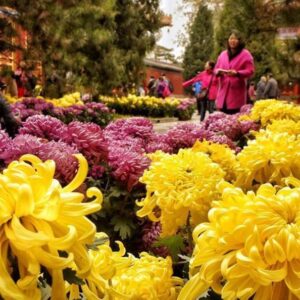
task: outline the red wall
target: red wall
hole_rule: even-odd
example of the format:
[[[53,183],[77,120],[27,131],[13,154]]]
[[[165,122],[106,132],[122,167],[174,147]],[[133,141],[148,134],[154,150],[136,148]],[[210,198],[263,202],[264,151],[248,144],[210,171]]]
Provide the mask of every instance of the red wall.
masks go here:
[[[146,82],[148,82],[150,78],[150,76],[154,76],[157,79],[163,73],[165,74],[167,78],[171,81],[174,87],[174,91],[173,94],[176,95],[183,95],[184,93],[183,86],[182,88],[183,80],[183,76],[181,72],[180,71],[176,71],[166,70],[162,68],[155,67],[151,67],[147,66],[146,69]]]

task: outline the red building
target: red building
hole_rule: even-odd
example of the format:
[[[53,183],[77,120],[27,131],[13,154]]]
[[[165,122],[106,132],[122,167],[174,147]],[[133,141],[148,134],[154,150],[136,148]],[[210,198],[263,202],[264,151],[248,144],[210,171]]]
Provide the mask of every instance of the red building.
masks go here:
[[[169,63],[163,62],[153,59],[145,58],[144,61],[146,68],[146,82],[148,82],[150,78],[150,76],[154,76],[157,79],[161,74],[165,74],[168,79],[170,80],[174,87],[174,92],[172,93],[176,96],[183,96],[184,92],[182,85],[184,80],[183,79],[183,68],[177,65]]]

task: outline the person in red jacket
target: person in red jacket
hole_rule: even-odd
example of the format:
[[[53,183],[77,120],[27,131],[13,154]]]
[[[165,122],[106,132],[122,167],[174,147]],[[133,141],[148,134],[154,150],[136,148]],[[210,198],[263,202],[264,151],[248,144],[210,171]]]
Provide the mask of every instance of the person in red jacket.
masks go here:
[[[204,120],[207,109],[211,113],[214,111],[216,95],[217,95],[217,90],[218,80],[214,74],[214,70],[215,64],[213,61],[206,62],[204,71],[198,74],[193,78],[183,83],[183,87],[189,86],[197,82],[201,82],[202,85],[200,94],[196,96],[198,104],[200,108],[200,121]]]

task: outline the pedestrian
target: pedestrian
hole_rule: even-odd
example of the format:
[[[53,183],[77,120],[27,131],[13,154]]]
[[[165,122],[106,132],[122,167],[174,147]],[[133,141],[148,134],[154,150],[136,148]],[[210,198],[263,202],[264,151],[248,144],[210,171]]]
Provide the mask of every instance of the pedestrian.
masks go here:
[[[265,88],[264,93],[263,95],[265,99],[277,99],[279,95],[279,92],[278,83],[274,77],[273,79],[273,74],[271,73],[269,73],[267,77],[267,83]]]
[[[193,78],[183,83],[183,87],[186,87],[197,82],[201,82],[201,89],[200,93],[196,94],[197,103],[197,107],[199,107],[200,113],[200,121],[203,121],[207,110],[211,113],[213,113],[215,108],[215,101],[217,94],[218,79],[215,77],[214,71],[215,63],[212,61],[207,61],[205,65],[205,69]]]
[[[169,96],[171,93],[169,89],[168,83],[166,81],[162,76],[160,76],[158,82],[156,90],[156,93],[158,98],[163,98],[163,99]]]
[[[148,95],[151,96],[155,96],[156,84],[157,84],[156,80],[154,76],[151,76],[148,83],[147,87],[148,91]]]
[[[22,60],[12,76],[13,78],[16,82],[17,87],[18,95],[19,98],[25,96],[26,92],[27,77],[25,69],[26,67],[26,63],[23,61]]]
[[[9,104],[6,101],[3,95],[6,85],[2,82],[0,80],[0,124],[1,124],[0,128],[4,128],[11,137],[14,137],[18,130],[18,124],[16,120],[13,116],[11,112]]]
[[[239,32],[234,29],[229,36],[227,43],[227,49],[220,54],[217,61],[215,69],[215,73],[219,79],[219,88],[216,99],[216,105],[218,109],[227,114],[233,114],[239,112],[240,108],[247,102],[247,81],[254,73],[254,65],[253,58],[250,52],[245,48],[245,44]]]
[[[252,103],[256,100],[255,82],[253,81],[251,81],[251,82],[248,89],[249,102]]]
[[[261,76],[260,80],[257,84],[256,93],[256,100],[259,100],[264,99],[264,93],[266,85],[266,82],[267,80],[265,76]]]

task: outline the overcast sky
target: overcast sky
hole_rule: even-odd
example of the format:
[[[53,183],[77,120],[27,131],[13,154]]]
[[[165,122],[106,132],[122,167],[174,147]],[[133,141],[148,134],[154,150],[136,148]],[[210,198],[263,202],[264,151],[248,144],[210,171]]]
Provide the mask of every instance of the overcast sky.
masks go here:
[[[183,28],[188,21],[187,17],[184,15],[184,11],[178,7],[182,4],[182,0],[160,0],[160,6],[165,14],[171,14],[173,19],[173,27],[165,27],[161,29],[161,38],[158,42],[158,44],[164,46],[168,48],[172,48],[175,56],[178,57],[182,55],[184,50],[183,47],[178,46],[177,39],[178,41],[178,35],[180,32],[184,32]]]

